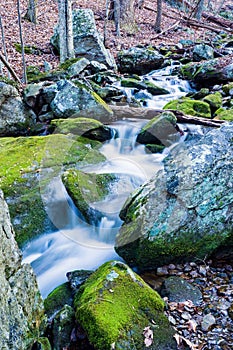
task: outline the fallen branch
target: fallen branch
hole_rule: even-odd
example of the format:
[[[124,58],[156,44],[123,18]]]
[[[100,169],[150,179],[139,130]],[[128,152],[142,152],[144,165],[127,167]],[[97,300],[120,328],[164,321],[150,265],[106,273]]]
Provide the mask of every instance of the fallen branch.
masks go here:
[[[14,80],[21,84],[22,84],[19,77],[17,75],[13,69],[10,65],[5,59],[3,55],[0,52],[0,59],[1,61],[5,66],[8,70],[12,76]]]
[[[151,119],[165,111],[165,110],[149,108],[137,107],[121,106],[109,105],[112,110],[114,115],[114,119],[119,120],[124,119],[122,118],[135,119]],[[226,121],[220,120],[216,120],[205,118],[198,117],[187,115],[180,111],[174,110],[166,110],[174,113],[177,119],[178,124],[179,123],[186,123],[199,125],[211,127],[220,127]]]
[[[224,31],[225,29],[226,28],[230,28],[233,29],[233,21],[229,20],[219,16],[215,16],[205,12],[204,13],[203,11],[202,16],[205,18],[209,21],[213,22],[223,27],[224,27]]]
[[[161,32],[155,36],[150,39],[151,40],[153,40],[160,37],[160,36],[165,34],[174,29],[180,24],[180,20],[179,20],[172,25],[172,26]]]

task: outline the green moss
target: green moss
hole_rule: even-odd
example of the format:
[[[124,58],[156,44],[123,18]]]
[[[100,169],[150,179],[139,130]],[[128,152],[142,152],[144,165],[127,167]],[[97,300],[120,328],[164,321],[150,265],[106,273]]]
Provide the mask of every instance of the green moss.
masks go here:
[[[111,114],[113,113],[111,109],[108,105],[98,94],[93,91],[90,91],[90,92],[92,96],[96,101],[99,104],[103,107],[104,107],[107,112]]]
[[[163,108],[164,109],[179,110],[185,113],[185,114],[200,117],[211,118],[211,113],[209,104],[203,101],[192,100],[187,98],[181,98],[183,99],[174,100],[167,103]]]
[[[222,108],[221,108],[215,112],[216,116],[214,119],[230,121],[230,122],[233,121],[233,109],[229,109],[225,110]]]
[[[222,106],[222,96],[220,92],[216,92],[212,94],[210,94],[208,95],[203,98],[203,101],[209,104],[212,112],[214,113],[214,112]]]
[[[39,338],[38,338],[35,344],[36,344],[36,349],[45,350],[52,350],[52,348],[48,339],[49,338],[41,337]],[[33,348],[34,350],[34,346],[35,346],[34,344]]]
[[[27,54],[38,54],[39,50],[37,47],[30,45],[31,46],[26,45],[25,47],[24,45],[24,53]],[[22,48],[21,44],[17,43],[14,43],[14,46],[17,52],[21,53],[22,52]]]
[[[82,59],[83,58],[73,58],[69,59],[59,65],[58,69],[65,70],[66,70],[72,65],[78,61]]]
[[[80,210],[84,217],[88,220],[89,216],[88,212],[90,207],[89,204],[95,202],[102,200],[105,196],[109,194],[110,190],[110,184],[117,178],[111,174],[95,174],[85,173],[74,169],[70,169],[65,172],[62,177],[62,180],[69,194],[73,200],[78,209]]]
[[[1,157],[0,178],[0,186],[4,192],[9,208],[16,232],[16,239],[20,246],[30,238],[44,231],[51,223],[48,219],[41,196],[41,192],[52,179],[60,174],[67,167],[78,163],[81,165],[95,164],[105,160],[105,157],[96,150],[91,148],[90,142],[81,138],[77,141],[67,136],[58,134],[41,137],[32,137],[4,138],[0,138]],[[44,171],[45,167],[51,171]]]
[[[73,133],[73,134],[82,136],[84,133],[93,129],[103,126],[104,125],[100,122],[90,118],[85,118],[82,117],[78,118],[58,119],[52,120],[51,125],[55,127],[55,129],[56,133],[60,133],[64,134]]]
[[[230,90],[232,90],[233,92],[233,82],[230,82],[230,83],[223,85],[222,88],[223,92],[227,95],[229,95]]]
[[[115,349],[144,349],[143,338],[142,331],[147,326],[154,327],[154,340],[152,349],[160,348],[161,344],[167,341],[172,332],[170,328],[167,320],[163,313],[164,305],[163,301],[157,293],[144,283],[145,282],[123,263],[117,262],[108,262],[101,266],[81,287],[75,297],[76,319],[82,326],[87,333],[88,338],[97,350],[110,350],[111,344],[115,343]],[[155,324],[151,323],[152,319]]]
[[[132,78],[128,78],[126,79],[122,79],[121,81],[121,85],[122,87],[126,87],[140,89],[146,89],[146,86],[144,82],[137,80],[139,79]]]
[[[69,282],[66,282],[59,286],[54,289],[47,297],[44,301],[44,305],[46,314],[50,317],[62,309],[65,304],[70,305],[72,305],[73,298],[72,293],[72,291],[70,287]]]

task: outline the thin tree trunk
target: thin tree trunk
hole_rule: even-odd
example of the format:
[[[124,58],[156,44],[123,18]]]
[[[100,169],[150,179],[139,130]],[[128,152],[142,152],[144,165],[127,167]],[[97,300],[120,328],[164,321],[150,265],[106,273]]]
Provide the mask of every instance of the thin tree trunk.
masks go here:
[[[60,61],[61,63],[65,61],[67,59],[74,57],[73,35],[72,20],[72,5],[71,0],[58,0],[59,18],[59,32],[60,54]]]
[[[157,33],[161,32],[161,25],[162,9],[162,0],[157,0],[157,13],[155,26],[155,30]]]
[[[17,0],[18,19],[19,27],[20,36],[21,48],[22,57],[23,71],[23,81],[26,85],[27,84],[27,80],[26,67],[25,59],[24,46],[22,30],[21,20],[20,5],[20,0]]]
[[[6,49],[5,40],[4,29],[1,16],[0,14],[0,25],[1,31],[2,43],[4,52],[5,60],[8,61],[7,53]],[[8,76],[10,79],[10,74],[8,70]],[[1,68],[1,74],[2,72],[2,66]]]
[[[204,9],[204,4],[205,0],[198,0],[198,2],[196,6],[195,13],[195,18],[198,20],[200,20],[202,16],[202,13]]]
[[[25,18],[29,20],[31,22],[35,24],[37,23],[37,10],[38,0],[29,0],[28,5],[27,14],[26,12]]]
[[[114,0],[114,19],[115,23],[116,35],[118,38],[120,35],[120,17],[121,13],[120,8],[120,0]]]
[[[12,76],[14,80],[15,80],[19,83],[21,84],[20,78],[17,75],[13,69],[10,65],[6,60],[2,54],[0,52],[0,60],[5,66],[8,70]]]

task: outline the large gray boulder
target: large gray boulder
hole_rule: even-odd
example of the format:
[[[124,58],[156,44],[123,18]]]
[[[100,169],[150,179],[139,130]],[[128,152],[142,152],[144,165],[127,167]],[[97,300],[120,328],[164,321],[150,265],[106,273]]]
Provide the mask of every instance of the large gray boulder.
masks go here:
[[[212,130],[202,137],[196,137],[185,143],[181,143],[174,147],[171,152],[164,161],[164,169],[156,174],[152,179],[137,190],[127,201],[122,210],[120,215],[124,223],[116,238],[116,251],[128,263],[142,269],[160,266],[167,263],[199,259],[204,259],[214,253],[225,251],[225,257],[232,257],[233,237],[233,144],[233,125],[225,125],[217,130]]]
[[[9,212],[6,203],[4,202],[2,190],[0,192],[0,280],[1,293],[0,302],[1,327],[0,338],[0,348],[5,350],[20,349],[30,349],[35,340],[40,336],[40,327],[44,326],[44,316],[43,301],[39,292],[35,276],[29,264],[22,264],[22,255],[14,238],[14,232],[10,222]]]
[[[71,117],[73,118],[82,116],[83,117],[95,119],[104,122],[111,120],[113,113],[108,105],[94,92],[89,89],[83,84],[78,84],[76,81],[76,85],[70,81],[66,80],[61,80],[58,84],[58,91],[56,95],[51,104],[51,108],[54,114],[58,118],[67,118]]]
[[[200,45],[195,45],[193,51],[193,57],[194,61],[198,61],[198,62],[202,60],[209,60],[214,58],[214,50],[211,46],[204,44],[198,44]]]
[[[94,17],[93,11],[89,9],[79,9],[73,11],[73,28],[74,48],[76,57],[84,57],[91,61],[94,60],[104,64],[108,67],[114,69],[116,68],[116,64],[114,59],[110,52],[106,49],[104,45],[101,37],[97,30]],[[59,38],[58,27],[55,27],[54,34],[51,40],[52,45],[57,49],[59,53]]]
[[[163,56],[156,50],[150,47],[146,48],[137,47],[133,47],[128,50],[123,50],[118,53],[118,67],[121,73],[134,73],[142,75],[148,73],[153,70],[161,68],[164,61]]]
[[[7,136],[26,135],[30,132],[30,128],[35,124],[36,117],[32,110],[28,109],[23,102],[21,98],[17,89],[11,85],[7,84],[3,82],[0,82],[0,136]]]

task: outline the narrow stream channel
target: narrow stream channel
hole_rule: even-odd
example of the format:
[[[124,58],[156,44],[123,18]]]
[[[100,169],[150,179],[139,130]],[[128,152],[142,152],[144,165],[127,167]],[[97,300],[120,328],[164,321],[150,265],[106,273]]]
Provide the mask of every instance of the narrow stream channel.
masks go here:
[[[119,212],[130,193],[154,175],[162,166],[162,160],[169,150],[165,149],[163,154],[155,154],[147,153],[143,145],[136,144],[136,137],[141,128],[148,121],[142,120],[131,120],[127,119],[116,122],[112,126],[119,136],[105,143],[100,150],[106,156],[107,160],[104,164],[82,168],[83,171],[102,174],[111,173],[116,175],[117,179],[111,187],[111,193],[103,201],[90,204],[104,215],[98,223],[87,224],[75,207],[72,202],[59,178],[54,178],[50,190],[53,195],[53,205],[50,209],[56,212],[52,215],[61,221],[65,220],[68,224],[64,228],[52,233],[46,233],[27,244],[23,251],[24,261],[31,264],[37,276],[39,287],[44,298],[57,286],[66,281],[66,273],[73,270],[84,269],[95,269],[104,262],[111,259],[120,259],[114,250],[114,238],[122,223],[119,217]],[[172,98],[179,93],[184,94],[183,81],[181,88],[177,87],[177,80],[173,89],[169,79],[162,78],[172,90]],[[162,95],[163,105],[171,98],[170,94],[167,99]],[[151,74],[147,79],[157,79],[157,74]],[[161,108],[161,102],[158,98],[155,108]],[[151,100],[147,106],[152,107]],[[60,227],[58,223],[55,227]],[[186,86],[187,90],[191,88]]]

